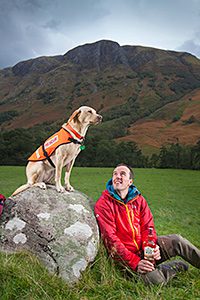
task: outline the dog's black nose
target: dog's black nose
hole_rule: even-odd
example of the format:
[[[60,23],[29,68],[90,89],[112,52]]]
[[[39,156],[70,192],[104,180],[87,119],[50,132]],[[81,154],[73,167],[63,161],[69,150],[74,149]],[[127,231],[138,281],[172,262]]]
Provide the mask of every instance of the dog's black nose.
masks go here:
[[[98,115],[98,119],[100,123],[101,122],[103,118],[101,115]]]

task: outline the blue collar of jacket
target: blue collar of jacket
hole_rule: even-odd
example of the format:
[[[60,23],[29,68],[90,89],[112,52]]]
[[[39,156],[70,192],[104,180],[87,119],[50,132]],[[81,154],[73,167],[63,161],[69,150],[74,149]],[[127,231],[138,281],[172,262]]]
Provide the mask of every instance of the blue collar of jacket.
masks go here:
[[[129,188],[128,193],[126,197],[126,199],[121,199],[121,198],[114,189],[113,187],[112,180],[111,178],[107,183],[106,186],[106,188],[110,195],[115,198],[115,199],[120,201],[126,204],[127,203],[131,200],[135,198],[136,196],[141,194],[136,187],[132,184]]]

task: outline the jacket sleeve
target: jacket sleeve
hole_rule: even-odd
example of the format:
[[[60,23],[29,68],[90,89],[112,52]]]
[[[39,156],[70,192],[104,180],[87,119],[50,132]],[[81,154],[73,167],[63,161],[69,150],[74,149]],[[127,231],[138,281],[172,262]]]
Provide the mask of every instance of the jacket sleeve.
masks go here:
[[[128,250],[118,237],[115,222],[115,217],[111,203],[105,198],[102,195],[97,202],[95,206],[95,213],[96,217],[99,227],[101,235],[103,241],[105,246],[112,257],[116,260],[118,260],[129,266],[129,267],[135,271],[139,262],[141,259],[139,256],[132,252]]]
[[[149,231],[149,227],[152,227],[153,229],[153,239],[156,244],[157,240],[157,237],[154,222],[152,213],[147,203],[147,202],[143,196],[141,196],[142,198],[142,202],[140,216],[141,224],[140,222],[141,228],[142,246],[143,249],[143,242],[147,240]]]

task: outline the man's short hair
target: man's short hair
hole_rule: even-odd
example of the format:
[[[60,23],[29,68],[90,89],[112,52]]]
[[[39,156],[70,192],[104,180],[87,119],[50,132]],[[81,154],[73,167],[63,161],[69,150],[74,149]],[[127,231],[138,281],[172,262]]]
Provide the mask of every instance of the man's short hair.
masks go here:
[[[128,168],[130,172],[130,179],[134,179],[134,173],[131,167],[128,165],[124,163],[119,163],[121,164],[118,164],[115,168],[122,166],[124,166]]]

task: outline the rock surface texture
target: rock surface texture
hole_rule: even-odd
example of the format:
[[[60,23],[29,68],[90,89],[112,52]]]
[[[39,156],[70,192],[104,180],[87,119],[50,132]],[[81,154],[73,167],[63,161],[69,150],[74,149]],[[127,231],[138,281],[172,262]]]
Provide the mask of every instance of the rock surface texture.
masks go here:
[[[0,251],[15,252],[19,250],[27,250],[32,252],[37,255],[50,272],[56,273],[68,283],[75,283],[81,276],[81,271],[84,271],[89,263],[93,261],[97,253],[99,237],[98,227],[90,204],[90,199],[85,195],[77,191],[68,193],[61,194],[56,191],[54,187],[48,186],[47,190],[43,190],[35,187],[29,189],[10,199],[6,199],[4,210],[0,220],[1,228],[1,232]]]

